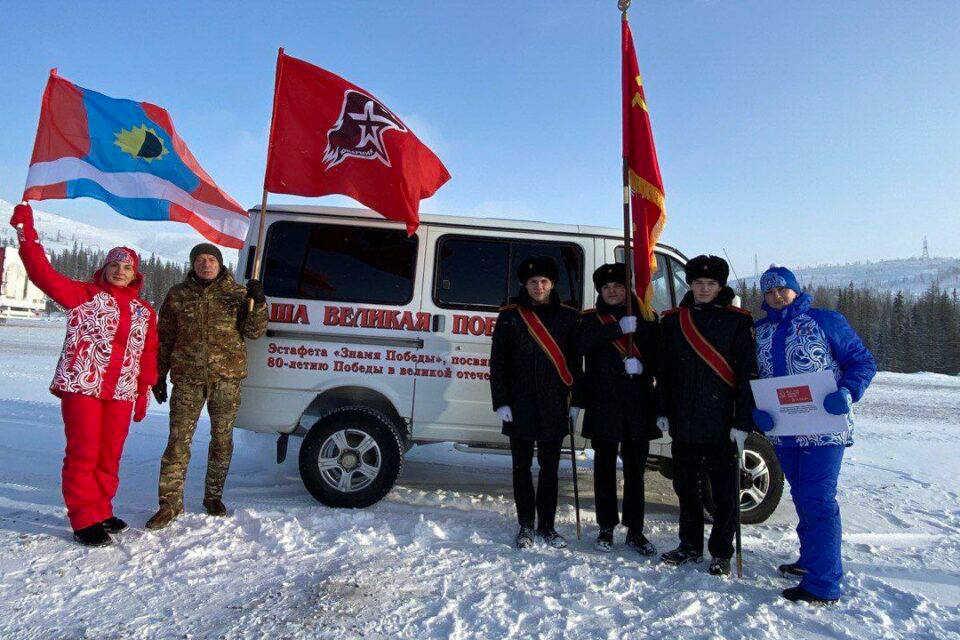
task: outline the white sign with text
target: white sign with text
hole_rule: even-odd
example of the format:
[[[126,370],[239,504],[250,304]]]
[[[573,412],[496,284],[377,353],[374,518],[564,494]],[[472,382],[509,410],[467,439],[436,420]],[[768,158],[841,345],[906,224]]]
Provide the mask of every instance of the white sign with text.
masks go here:
[[[770,413],[774,418],[775,426],[767,435],[782,436],[808,435],[839,432],[848,429],[846,416],[829,414],[823,407],[824,397],[837,390],[836,380],[832,371],[825,370],[817,372],[754,380],[750,382],[757,408]]]

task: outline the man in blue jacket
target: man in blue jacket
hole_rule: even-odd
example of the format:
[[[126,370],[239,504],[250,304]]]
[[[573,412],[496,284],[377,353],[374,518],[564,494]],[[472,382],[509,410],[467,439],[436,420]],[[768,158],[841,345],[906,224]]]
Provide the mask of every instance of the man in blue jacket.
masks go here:
[[[772,265],[760,278],[766,317],[756,323],[756,344],[759,375],[764,378],[831,370],[836,378],[838,390],[824,398],[824,409],[832,415],[847,415],[847,427],[840,432],[811,435],[768,437],[774,446],[790,488],[799,519],[797,530],[800,543],[800,560],[778,567],[784,577],[801,578],[798,586],[783,590],[782,595],[789,600],[821,604],[834,602],[841,596],[841,519],[836,497],[838,476],[845,447],[852,445],[853,422],[850,415],[851,404],[861,398],[876,372],[876,361],[843,316],[837,312],[812,307],[812,297],[803,291],[793,273],[785,267]],[[754,421],[762,431],[770,431],[775,425],[771,414],[755,408]]]

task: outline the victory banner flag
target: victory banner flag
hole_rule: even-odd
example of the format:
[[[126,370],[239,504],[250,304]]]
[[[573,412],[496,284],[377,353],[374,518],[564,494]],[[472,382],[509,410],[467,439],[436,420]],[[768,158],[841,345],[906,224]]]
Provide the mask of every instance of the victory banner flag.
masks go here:
[[[410,235],[419,225],[419,201],[433,195],[450,177],[442,162],[410,129],[401,119],[370,93],[330,72],[284,53],[282,48],[278,54],[273,115],[265,182],[265,191],[303,196],[338,194],[349,196],[389,219],[404,222]]]
[[[633,263],[635,290],[642,306],[641,310],[645,318],[652,319],[655,313],[652,306],[653,293],[652,278],[657,268],[654,250],[666,220],[664,192],[645,95],[630,27],[625,14],[622,23],[622,41],[623,155],[626,161],[630,193],[633,243]]]
[[[114,98],[77,86],[62,78],[53,69],[43,95],[40,118],[23,200],[38,200],[89,197],[101,200],[126,217],[141,220],[167,220],[187,223],[212,242],[230,248],[242,248],[250,217],[240,205],[220,189],[199,164],[177,133],[166,110],[150,103]]]

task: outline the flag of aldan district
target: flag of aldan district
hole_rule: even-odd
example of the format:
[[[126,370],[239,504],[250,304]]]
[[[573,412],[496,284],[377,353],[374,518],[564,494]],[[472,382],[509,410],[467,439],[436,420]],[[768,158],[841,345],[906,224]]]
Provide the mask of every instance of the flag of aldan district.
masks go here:
[[[410,235],[419,225],[419,201],[431,196],[451,177],[440,160],[400,119],[373,95],[332,73],[286,54],[281,49],[278,55],[273,115],[264,189],[270,192],[309,196],[340,194],[351,197],[389,219],[404,222]]]
[[[623,154],[627,161],[631,201],[634,282],[636,292],[642,304],[642,314],[648,319],[652,319],[655,312],[652,306],[653,293],[652,278],[657,268],[654,250],[666,220],[664,192],[645,95],[629,23],[624,15],[622,27]]]
[[[40,118],[23,200],[35,200],[89,197],[101,200],[126,217],[142,220],[169,220],[187,223],[212,242],[231,248],[242,248],[250,218],[241,206],[221,190],[200,166],[176,132],[169,115],[164,109],[150,103],[114,98],[80,87],[58,76],[53,69],[43,95]]]

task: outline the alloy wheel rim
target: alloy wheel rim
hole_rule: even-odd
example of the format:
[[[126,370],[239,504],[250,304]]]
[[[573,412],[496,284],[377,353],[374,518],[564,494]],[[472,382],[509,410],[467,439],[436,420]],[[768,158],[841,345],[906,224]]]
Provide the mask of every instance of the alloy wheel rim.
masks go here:
[[[770,488],[770,471],[764,459],[756,452],[745,448],[744,453],[743,467],[741,473],[740,511],[747,511],[757,508],[765,499]]]
[[[318,466],[321,477],[326,484],[337,491],[348,493],[360,491],[370,486],[379,474],[382,466],[382,455],[378,445],[373,437],[361,430],[348,428],[337,431],[329,435],[322,443],[318,457]]]

